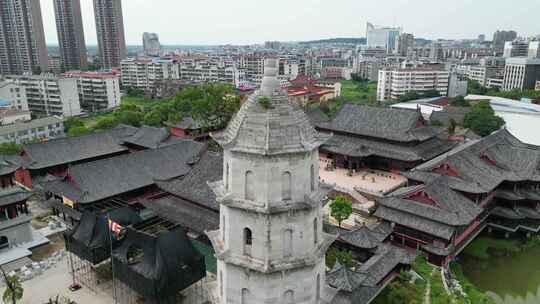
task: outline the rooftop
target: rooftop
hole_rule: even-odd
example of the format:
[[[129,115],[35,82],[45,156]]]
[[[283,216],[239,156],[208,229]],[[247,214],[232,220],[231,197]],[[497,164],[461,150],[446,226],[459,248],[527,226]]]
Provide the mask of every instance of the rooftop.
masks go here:
[[[62,118],[55,116],[51,116],[43,118],[36,119],[26,122],[17,122],[13,124],[0,127],[0,136],[3,135],[14,133],[31,129],[36,128],[43,127],[54,124],[63,122]]]
[[[300,107],[290,102],[287,94],[281,88],[277,75],[277,59],[266,59],[265,64],[265,75],[260,89],[251,95],[231,121],[225,131],[211,134],[212,136],[223,148],[246,153],[270,155],[311,151],[317,148],[327,140],[330,136],[316,132],[307,116]],[[263,98],[268,99],[267,105],[260,102]]]

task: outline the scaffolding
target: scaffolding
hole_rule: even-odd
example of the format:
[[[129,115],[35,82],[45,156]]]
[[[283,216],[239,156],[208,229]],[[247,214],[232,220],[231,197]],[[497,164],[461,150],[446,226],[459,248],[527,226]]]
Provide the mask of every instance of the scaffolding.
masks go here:
[[[110,260],[105,261],[97,265],[93,265],[91,262],[80,258],[76,255],[68,251],[68,261],[69,271],[72,277],[72,284],[80,284],[95,293],[102,292],[110,293],[113,289],[112,282],[112,272],[110,268]]]
[[[81,285],[96,294],[100,293],[104,293],[111,296],[114,304],[181,304],[185,303],[194,304],[206,304],[215,303],[213,295],[208,286],[210,284],[215,284],[215,278],[213,279],[214,283],[208,277],[208,275],[184,290],[177,293],[165,299],[149,301],[144,299],[143,296],[119,279],[116,274],[115,259],[110,257],[95,265],[90,261],[80,257],[68,250],[68,264],[69,272],[72,277],[72,283]],[[180,225],[158,216],[154,216],[143,221],[131,225],[132,229],[155,238],[162,234],[177,229]],[[117,209],[124,205],[122,202],[114,201],[110,201],[90,208],[92,212],[105,212]],[[112,253],[113,249],[111,239],[111,247],[107,249]],[[69,242],[69,238],[65,240]]]

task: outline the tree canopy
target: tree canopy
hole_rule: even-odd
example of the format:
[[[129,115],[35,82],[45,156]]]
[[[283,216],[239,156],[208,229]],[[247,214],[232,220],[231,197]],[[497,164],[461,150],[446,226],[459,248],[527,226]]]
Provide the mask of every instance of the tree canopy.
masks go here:
[[[500,117],[495,115],[494,111],[491,107],[488,101],[480,101],[472,107],[471,111],[465,115],[463,124],[465,128],[469,128],[477,134],[484,137],[501,128],[505,124],[504,120]]]
[[[328,268],[332,268],[335,264],[337,260],[340,264],[341,264],[349,268],[355,267],[354,266],[354,261],[352,252],[348,250],[340,250],[336,248],[332,247],[327,251],[326,256],[326,265]]]
[[[13,155],[17,154],[22,150],[22,146],[17,144],[13,142],[9,142],[11,143],[4,143],[0,144],[0,154],[7,155]]]
[[[76,127],[70,128],[67,134],[67,135],[71,137],[75,137],[85,135],[92,133],[92,130],[85,126],[79,126],[81,127]]]
[[[352,208],[352,204],[348,199],[343,196],[337,196],[334,200],[330,205],[331,215],[334,218],[338,221],[340,228],[343,221],[349,218],[352,213],[353,209]]]

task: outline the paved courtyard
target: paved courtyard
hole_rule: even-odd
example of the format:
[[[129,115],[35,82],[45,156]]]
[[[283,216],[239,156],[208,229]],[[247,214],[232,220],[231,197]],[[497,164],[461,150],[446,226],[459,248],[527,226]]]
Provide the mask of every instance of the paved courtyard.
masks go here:
[[[406,178],[397,174],[378,170],[361,170],[349,174],[349,170],[340,168],[328,170],[326,168],[329,160],[321,159],[320,164],[320,169],[319,174],[322,182],[332,185],[336,185],[349,190],[356,190],[377,195],[381,195],[389,193],[403,185],[407,182]]]

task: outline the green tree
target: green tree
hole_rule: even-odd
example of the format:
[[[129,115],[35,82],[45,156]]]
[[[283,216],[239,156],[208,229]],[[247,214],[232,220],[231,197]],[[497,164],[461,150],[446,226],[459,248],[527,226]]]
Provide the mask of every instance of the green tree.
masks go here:
[[[71,127],[67,134],[70,137],[76,137],[86,135],[92,133],[92,130],[90,129],[85,126],[82,126],[78,127]]]
[[[331,216],[337,220],[340,228],[343,221],[349,218],[353,211],[352,204],[348,199],[343,196],[337,196],[331,204],[330,203]]]
[[[9,142],[11,143],[4,143],[0,144],[0,154],[5,155],[14,155],[20,153],[22,150],[22,146],[13,142]]]
[[[128,88],[126,92],[128,97],[142,97],[144,95],[144,91],[140,89],[134,88]]]
[[[120,123],[113,117],[109,117],[103,117],[98,120],[97,121],[94,127],[97,130],[104,130],[111,129],[117,126]]]
[[[237,112],[240,107],[240,98],[234,94],[235,92],[234,87],[228,84],[216,83],[209,83],[198,86],[192,86],[185,88],[177,94],[173,102],[174,110],[184,115],[189,116],[198,121],[206,128],[220,127],[225,125],[232,116]]]
[[[15,304],[22,299],[24,290],[20,281],[17,276],[10,276],[5,273],[4,269],[0,267],[6,288],[3,294],[2,298],[4,303],[8,303]]]
[[[505,124],[504,120],[500,117],[495,115],[494,111],[491,107],[488,101],[480,101],[472,107],[471,111],[465,115],[463,124],[465,128],[469,128],[477,134],[484,137],[501,128]]]
[[[158,127],[162,126],[163,120],[163,118],[160,112],[155,110],[153,110],[145,114],[143,123],[146,125],[151,126]]]
[[[85,125],[85,124],[80,118],[72,117],[68,117],[64,122],[65,131],[68,132],[69,132],[70,129],[76,127],[84,127]]]
[[[326,260],[325,260],[327,268],[331,268],[335,265],[336,261],[339,261],[339,263],[349,268],[351,268],[355,265],[354,260],[352,252],[348,250],[340,250],[334,247],[332,247],[327,251],[326,256]]]
[[[120,123],[137,127],[140,127],[144,118],[142,113],[137,111],[120,111],[114,114],[116,114],[117,121]]]

